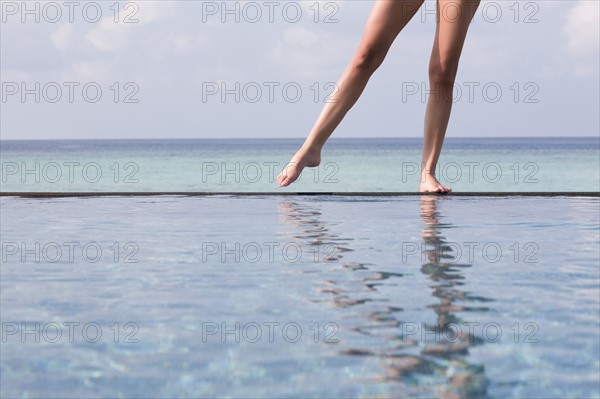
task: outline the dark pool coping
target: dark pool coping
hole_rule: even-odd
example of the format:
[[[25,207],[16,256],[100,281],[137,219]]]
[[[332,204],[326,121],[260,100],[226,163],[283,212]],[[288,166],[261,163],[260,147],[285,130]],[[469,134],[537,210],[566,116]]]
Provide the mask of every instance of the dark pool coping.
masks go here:
[[[162,196],[183,196],[194,197],[227,196],[252,197],[259,196],[326,196],[363,197],[405,197],[429,195],[438,196],[467,197],[600,197],[600,192],[566,192],[454,192],[450,194],[423,193],[413,192],[0,192],[0,197],[45,198],[97,197],[139,197]]]

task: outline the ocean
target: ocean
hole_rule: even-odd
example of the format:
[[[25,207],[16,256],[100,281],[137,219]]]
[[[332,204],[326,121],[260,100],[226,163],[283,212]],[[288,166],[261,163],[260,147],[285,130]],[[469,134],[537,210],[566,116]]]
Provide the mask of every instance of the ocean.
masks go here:
[[[419,184],[421,139],[334,139],[324,147],[321,164],[318,168],[306,169],[298,182],[285,189],[277,188],[276,178],[301,144],[301,140],[250,140],[130,140],[0,141],[0,153],[2,168],[1,190],[6,192],[23,191],[101,191],[120,192],[124,191],[267,192],[416,192]],[[448,138],[437,169],[437,177],[456,191],[475,192],[576,191],[600,191],[600,138]]]

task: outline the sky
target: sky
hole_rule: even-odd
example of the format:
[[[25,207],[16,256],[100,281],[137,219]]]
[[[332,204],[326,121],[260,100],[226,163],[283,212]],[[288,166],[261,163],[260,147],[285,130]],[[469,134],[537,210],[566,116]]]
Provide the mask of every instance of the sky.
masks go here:
[[[0,139],[301,138],[307,134],[357,47],[374,1],[353,0],[339,1],[52,1],[1,1],[0,59],[1,90]],[[469,28],[455,87],[455,102],[447,137],[600,136],[599,25],[600,9],[598,0],[495,1],[482,1]],[[421,137],[426,103],[430,90],[427,73],[436,24],[434,0],[426,2],[396,40],[385,61],[372,78],[362,97],[335,132],[334,137]],[[454,18],[450,7],[446,18]]]

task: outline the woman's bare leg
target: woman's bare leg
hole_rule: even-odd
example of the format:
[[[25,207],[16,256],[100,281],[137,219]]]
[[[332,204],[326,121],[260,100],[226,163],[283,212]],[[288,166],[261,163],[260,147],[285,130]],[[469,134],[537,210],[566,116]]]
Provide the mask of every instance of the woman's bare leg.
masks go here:
[[[380,66],[393,42],[397,36],[418,10],[424,0],[377,0],[368,21],[358,50],[338,82],[338,88],[337,92],[324,107],[313,128],[302,146],[278,177],[278,183],[280,187],[285,187],[292,183],[298,178],[305,167],[317,167],[320,163],[320,154],[323,146],[332,133],[359,98],[373,73]]]
[[[442,147],[450,116],[453,98],[453,87],[463,46],[469,26],[479,4],[480,0],[438,0],[436,33],[429,67],[430,89],[433,93],[429,95],[425,119],[423,152],[421,168],[421,175],[420,192],[430,192],[449,193],[451,189],[440,184],[435,176],[435,171]]]

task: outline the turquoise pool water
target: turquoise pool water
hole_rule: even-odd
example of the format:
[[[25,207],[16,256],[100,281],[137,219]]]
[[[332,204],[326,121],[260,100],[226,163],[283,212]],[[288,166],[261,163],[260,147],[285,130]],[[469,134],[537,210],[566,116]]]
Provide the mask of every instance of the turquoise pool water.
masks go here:
[[[383,397],[596,398],[600,396],[599,202],[597,198],[500,198],[444,197],[371,198],[318,196],[314,197],[179,197],[56,199],[0,198],[2,223],[1,310],[2,333],[0,369],[1,397]]]

